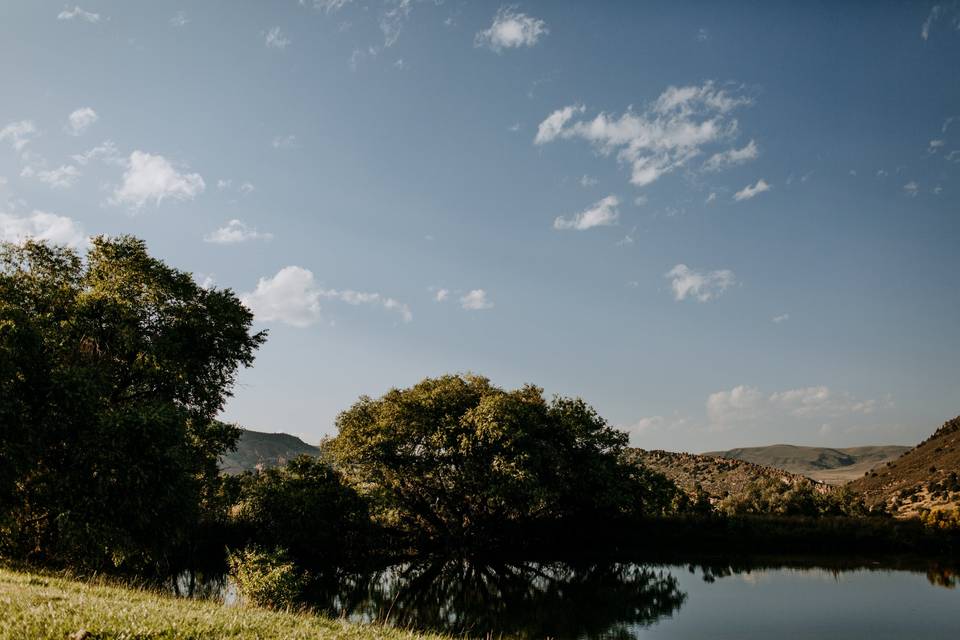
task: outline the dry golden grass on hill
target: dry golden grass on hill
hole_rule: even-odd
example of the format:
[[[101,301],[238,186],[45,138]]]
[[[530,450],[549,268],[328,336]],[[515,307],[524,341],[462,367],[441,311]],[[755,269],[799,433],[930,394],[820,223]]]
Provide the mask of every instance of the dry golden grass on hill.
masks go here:
[[[833,490],[830,486],[814,481],[805,476],[736,459],[685,453],[678,453],[660,450],[631,449],[630,454],[633,460],[640,462],[649,468],[663,474],[676,483],[680,488],[689,493],[693,492],[698,485],[713,499],[721,499],[729,495],[739,495],[747,489],[750,484],[758,480],[772,478],[791,484],[802,481],[812,481],[823,493]]]
[[[960,508],[960,416],[942,425],[932,436],[895,460],[869,472],[863,477],[848,484],[850,488],[863,494],[868,504],[886,503],[891,512],[899,517],[912,517],[929,510]]]

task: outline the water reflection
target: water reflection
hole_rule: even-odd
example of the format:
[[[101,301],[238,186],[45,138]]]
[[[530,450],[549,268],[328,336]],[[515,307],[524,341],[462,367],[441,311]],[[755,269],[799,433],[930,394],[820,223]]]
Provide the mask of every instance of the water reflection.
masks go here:
[[[679,609],[686,597],[680,590],[676,579],[667,570],[629,564],[609,563],[574,565],[562,563],[525,563],[479,564],[458,560],[440,563],[399,565],[370,575],[343,577],[314,591],[311,600],[329,612],[364,621],[382,621],[399,626],[457,634],[510,636],[524,638],[631,638],[629,628],[649,625]]]

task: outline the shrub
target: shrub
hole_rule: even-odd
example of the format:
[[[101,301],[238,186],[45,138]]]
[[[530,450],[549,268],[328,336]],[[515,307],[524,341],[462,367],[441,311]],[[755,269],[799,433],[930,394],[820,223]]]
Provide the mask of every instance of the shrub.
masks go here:
[[[266,550],[253,546],[228,555],[229,572],[235,583],[242,600],[251,604],[274,609],[291,608],[299,599],[306,584],[306,577],[293,563],[288,560],[286,551],[281,548]]]

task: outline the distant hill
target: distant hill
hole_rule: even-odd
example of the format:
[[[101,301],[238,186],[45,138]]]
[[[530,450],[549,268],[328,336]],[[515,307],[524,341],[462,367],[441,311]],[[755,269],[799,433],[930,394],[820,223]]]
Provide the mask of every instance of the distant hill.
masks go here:
[[[737,495],[744,491],[751,483],[764,478],[772,478],[791,484],[810,479],[802,475],[737,459],[685,453],[679,453],[660,450],[631,449],[628,454],[632,459],[640,462],[650,469],[660,472],[676,483],[679,487],[689,493],[698,485],[712,498],[719,500],[728,495]],[[821,491],[826,492],[833,490],[827,485],[820,483]]]
[[[318,455],[320,451],[317,447],[308,444],[296,437],[285,433],[268,433],[252,431],[243,429],[237,448],[234,452],[227,453],[221,459],[220,467],[222,472],[229,474],[236,474],[256,469],[257,465],[262,465],[267,468],[282,465],[301,454]]]
[[[770,446],[741,448],[704,453],[703,455],[741,460],[790,472],[807,476],[813,479],[830,484],[839,485],[863,476],[865,472],[896,458],[911,448],[906,446],[890,445],[835,448],[813,447],[779,444]]]
[[[921,509],[960,508],[960,416],[945,423],[929,438],[895,460],[873,470],[849,484],[850,488],[862,493],[868,504],[886,503],[892,512],[901,517],[916,515]]]

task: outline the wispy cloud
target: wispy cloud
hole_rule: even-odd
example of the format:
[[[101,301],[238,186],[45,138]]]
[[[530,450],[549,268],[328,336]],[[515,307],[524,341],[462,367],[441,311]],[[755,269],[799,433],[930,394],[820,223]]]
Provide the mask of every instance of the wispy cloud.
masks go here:
[[[101,159],[107,163],[113,164],[124,163],[117,148],[112,141],[107,140],[102,143],[83,153],[71,156],[72,160],[83,167],[95,159]]]
[[[52,188],[57,189],[65,189],[74,185],[81,175],[80,171],[74,165],[63,165],[55,169],[48,170],[38,169],[32,166],[28,165],[21,172],[21,176],[27,178],[35,177]]]
[[[760,194],[768,191],[772,189],[772,186],[768,184],[765,180],[759,179],[756,184],[747,186],[735,193],[734,198],[737,201],[749,200]]]
[[[298,147],[298,142],[297,137],[291,134],[289,135],[278,135],[273,138],[271,144],[274,149],[292,149]]]
[[[738,149],[731,149],[713,154],[704,164],[703,169],[710,172],[720,171],[749,161],[755,159],[759,156],[759,147],[753,139],[748,144],[742,148]]]
[[[918,194],[919,190],[919,184],[915,181],[910,181],[904,185],[903,190],[907,196],[914,197]]]
[[[31,120],[21,120],[23,121],[13,122],[0,129],[0,141],[8,141],[16,152],[21,152],[29,143],[32,137],[39,133]]]
[[[778,324],[788,321],[790,317],[789,313],[785,313],[775,316],[771,319],[773,323]]]
[[[825,386],[804,387],[766,394],[755,387],[740,385],[729,390],[717,392],[709,395],[706,402],[706,411],[709,422],[716,428],[729,428],[752,423],[775,422],[784,419],[814,419],[835,418],[852,415],[870,415],[879,410],[893,406],[889,397],[881,399],[860,400],[846,392],[836,392]]]
[[[460,298],[460,304],[463,309],[472,311],[479,310],[485,310],[493,308],[494,304],[488,297],[487,292],[483,289],[473,289]]]
[[[209,243],[220,244],[235,244],[255,240],[270,240],[274,237],[271,233],[261,232],[238,219],[231,219],[227,224],[205,236],[204,241]]]
[[[291,40],[283,34],[279,26],[275,26],[268,31],[265,36],[265,45],[269,48],[284,49],[291,44]]]
[[[577,230],[581,231],[600,226],[608,226],[615,225],[620,217],[618,208],[620,201],[616,195],[610,195],[597,202],[587,209],[569,217],[558,216],[553,223],[554,230]]]
[[[732,94],[710,81],[700,86],[670,87],[642,112],[628,111],[617,117],[602,112],[588,120],[574,120],[586,109],[581,105],[569,105],[548,115],[540,124],[534,143],[540,146],[559,139],[581,139],[589,141],[602,156],[616,153],[617,160],[631,168],[630,182],[639,187],[647,186],[661,177],[686,165],[691,159],[701,155],[708,146],[726,143],[735,138],[738,127],[737,121],[729,115],[738,108],[752,104],[750,97]],[[756,150],[749,146],[736,152],[748,154]]]
[[[189,18],[185,12],[181,10],[177,12],[174,16],[169,19],[169,24],[174,27],[179,28],[183,27],[190,22]]]
[[[87,11],[78,6],[74,6],[72,9],[68,7],[63,9],[57,16],[57,20],[72,20],[76,19],[90,23],[97,23],[101,21],[101,17],[98,13]]]
[[[676,301],[682,301],[688,298],[694,299],[700,302],[706,302],[719,296],[727,289],[736,283],[734,272],[728,269],[700,272],[690,269],[686,264],[678,264],[664,275],[671,280],[671,287]]]
[[[531,47],[537,44],[541,38],[550,33],[544,21],[517,11],[515,7],[501,7],[495,15],[491,25],[488,29],[478,32],[475,37],[475,47],[486,47],[498,53],[510,48]]]

